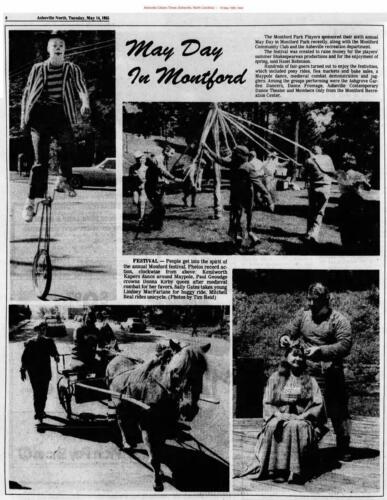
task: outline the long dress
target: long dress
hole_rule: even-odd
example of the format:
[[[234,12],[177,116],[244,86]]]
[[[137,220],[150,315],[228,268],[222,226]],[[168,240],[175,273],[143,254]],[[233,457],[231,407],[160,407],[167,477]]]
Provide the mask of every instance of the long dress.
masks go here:
[[[326,418],[323,398],[319,387],[314,377],[308,377],[310,386],[309,396],[305,397],[302,388],[301,377],[297,377],[291,374],[285,381],[276,371],[269,379],[265,391],[263,402],[264,427],[258,435],[255,450],[255,463],[246,471],[239,476],[254,475],[256,479],[262,479],[279,471],[302,475],[305,468],[305,463],[310,452],[326,430],[324,425]],[[289,421],[282,419],[280,414],[291,414]],[[294,418],[301,415],[303,418]]]

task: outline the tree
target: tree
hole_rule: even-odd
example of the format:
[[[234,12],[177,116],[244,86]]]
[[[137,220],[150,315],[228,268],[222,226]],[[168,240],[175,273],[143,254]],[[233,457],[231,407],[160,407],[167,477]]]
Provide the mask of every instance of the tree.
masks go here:
[[[321,103],[317,102],[271,103],[222,103],[218,104],[220,108],[263,127],[266,131],[246,124],[248,135],[243,131],[243,127],[230,124],[230,129],[237,143],[256,150],[259,157],[264,158],[272,146],[288,156],[302,162],[310,154],[298,145],[309,149],[315,144],[321,144],[325,152],[331,156],[337,169],[342,167],[342,158],[344,153],[352,153],[357,159],[357,169],[366,173],[371,171],[373,186],[379,187],[379,161],[380,111],[378,102]],[[186,144],[198,143],[211,103],[147,103],[124,106],[123,115],[124,132],[145,136],[162,136],[166,142],[175,136],[184,138]],[[257,133],[261,138],[257,142],[253,140],[251,132]],[[270,130],[294,142],[290,142],[270,133]],[[209,146],[213,146],[212,140],[209,135]],[[229,138],[230,146],[234,143]]]
[[[330,152],[337,166],[341,165],[344,153],[351,153],[357,158],[357,165],[356,169],[365,173],[372,173],[372,177],[371,181],[374,187],[378,188],[380,181],[380,152],[379,148],[380,140],[380,105],[376,102],[362,102],[360,103],[330,103],[325,106],[332,114],[332,119],[325,127],[322,137],[326,147]]]

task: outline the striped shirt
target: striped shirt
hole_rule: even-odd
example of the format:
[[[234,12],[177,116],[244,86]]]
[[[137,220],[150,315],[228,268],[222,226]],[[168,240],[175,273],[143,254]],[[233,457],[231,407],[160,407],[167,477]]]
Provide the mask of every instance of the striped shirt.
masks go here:
[[[64,74],[63,69],[63,65],[59,66],[52,66],[50,63],[47,69],[46,92],[47,102],[57,104],[62,104],[62,98],[63,78]]]
[[[84,100],[83,101],[88,103],[88,95],[85,83],[81,69],[75,64],[71,62],[65,61],[63,69],[62,102],[65,114],[71,125],[75,125],[77,121],[76,96]],[[32,68],[28,78],[27,84],[24,90],[21,105],[21,127],[28,125],[31,112],[34,106],[40,99],[45,88],[48,76],[49,59],[43,62],[35,64]]]

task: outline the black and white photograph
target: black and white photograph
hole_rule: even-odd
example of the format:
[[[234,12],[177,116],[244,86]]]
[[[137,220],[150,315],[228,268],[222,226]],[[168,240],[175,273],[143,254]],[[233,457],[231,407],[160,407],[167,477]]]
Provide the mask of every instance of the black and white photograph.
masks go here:
[[[48,494],[121,494],[162,492],[229,492],[230,372],[229,306],[150,306],[61,304],[32,302],[9,306],[9,318],[7,427],[8,443],[7,476],[9,493]]]
[[[270,269],[248,270],[234,269],[233,274],[233,361],[234,365],[233,480],[233,492],[281,495],[381,495],[380,429],[380,393],[379,272],[370,270],[306,270]]]
[[[111,30],[55,31],[9,30],[8,35],[8,71],[9,195],[11,300],[47,299],[52,300],[103,300],[116,298],[115,220],[116,184],[115,133],[115,32]]]
[[[10,13],[4,16],[5,154],[4,184],[3,317],[3,494],[16,496],[129,497],[299,498],[380,497],[385,495],[385,364],[386,250],[385,15],[369,13],[262,13],[245,4],[197,5],[133,5],[127,13],[68,12]]]
[[[214,255],[379,255],[380,219],[380,108],[378,102],[264,102],[247,103],[129,102],[123,104],[123,255],[209,254]]]

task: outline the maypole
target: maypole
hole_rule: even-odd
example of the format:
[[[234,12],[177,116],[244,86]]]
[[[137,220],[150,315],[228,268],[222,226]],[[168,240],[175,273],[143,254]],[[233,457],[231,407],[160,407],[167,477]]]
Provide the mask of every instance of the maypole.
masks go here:
[[[214,218],[218,219],[221,217],[223,210],[221,191],[221,166],[217,163],[213,161],[214,187]],[[219,120],[217,119],[214,123],[212,131],[214,140],[215,152],[218,157],[220,156],[219,131]]]
[[[201,145],[206,143],[207,138],[210,131],[212,128],[214,133],[214,123],[217,128],[217,140],[214,135],[215,148],[217,148],[217,154],[219,154],[219,127],[217,124],[218,108],[215,102],[212,107],[211,107],[207,116],[200,140],[200,146],[197,154],[194,161],[200,161],[202,155],[203,149]],[[221,170],[219,165],[214,162],[213,161],[214,182],[214,218],[220,218],[223,208],[221,198]]]
[[[202,155],[202,144],[206,143],[207,138],[213,124],[215,120],[217,112],[217,107],[215,103],[210,109],[206,118],[206,119],[202,132],[200,139],[200,145],[197,154],[194,159],[195,163]]]

